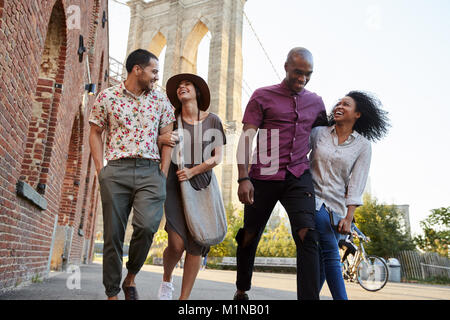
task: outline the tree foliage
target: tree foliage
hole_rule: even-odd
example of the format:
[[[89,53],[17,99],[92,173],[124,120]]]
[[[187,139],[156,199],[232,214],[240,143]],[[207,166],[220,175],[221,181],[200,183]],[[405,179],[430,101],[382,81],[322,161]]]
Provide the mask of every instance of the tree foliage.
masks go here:
[[[354,216],[356,225],[365,235],[369,237],[371,241],[365,244],[366,251],[370,254],[387,258],[395,256],[399,251],[415,249],[414,243],[410,238],[409,232],[406,230],[402,212],[398,208],[393,205],[387,205],[379,203],[376,198],[372,197],[367,193],[364,197],[364,204],[357,209]]]
[[[443,207],[431,210],[431,214],[424,220],[420,222],[424,235],[420,235],[415,237],[414,241],[421,250],[428,252],[435,252],[444,257],[449,257],[450,231],[450,207]]]
[[[296,257],[296,247],[289,228],[288,227],[286,218],[281,218],[279,224],[275,228],[271,229],[267,228],[262,236],[259,244],[257,249],[256,256],[267,257]]]
[[[236,255],[237,241],[236,243],[235,237],[238,231],[243,225],[243,210],[238,211],[231,204],[226,207],[226,212],[228,227],[226,236],[224,240],[220,243],[210,248],[209,256],[216,257],[221,257],[228,256],[232,257]]]

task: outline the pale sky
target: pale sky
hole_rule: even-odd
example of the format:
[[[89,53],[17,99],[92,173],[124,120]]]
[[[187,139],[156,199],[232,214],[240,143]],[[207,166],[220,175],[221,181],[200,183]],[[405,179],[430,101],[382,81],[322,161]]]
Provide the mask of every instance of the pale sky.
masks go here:
[[[420,232],[419,221],[425,219],[431,209],[450,206],[450,79],[450,1],[446,0],[313,0],[247,0],[244,10],[281,78],[285,76],[283,65],[288,52],[292,47],[301,46],[308,48],[314,55],[314,73],[306,88],[322,96],[329,113],[335,101],[351,90],[363,90],[373,92],[380,98],[389,114],[392,126],[388,134],[382,141],[372,144],[372,158],[370,176],[372,194],[382,202],[389,204],[410,204],[410,220],[413,234]],[[242,99],[244,109],[252,91],[259,87],[275,84],[280,82],[247,23],[244,18],[243,33],[243,77],[250,89],[244,84]],[[110,56],[121,61],[125,59],[129,25],[129,9],[113,0],[109,0]],[[208,40],[205,36],[199,48],[199,75],[206,77],[206,67]]]

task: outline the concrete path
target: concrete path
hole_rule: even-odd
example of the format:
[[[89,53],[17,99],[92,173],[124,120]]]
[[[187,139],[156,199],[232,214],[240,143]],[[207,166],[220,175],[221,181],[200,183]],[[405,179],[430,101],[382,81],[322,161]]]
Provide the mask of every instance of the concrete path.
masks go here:
[[[102,282],[102,267],[100,263],[94,263],[89,265],[83,265],[73,273],[52,272],[49,278],[40,283],[36,283],[23,287],[0,293],[0,300],[104,300],[105,298]],[[382,290],[373,293],[362,289],[358,284],[346,283],[349,299],[354,300],[450,300],[450,286],[425,285],[417,284],[394,283],[388,282]],[[296,300],[296,277],[292,274],[279,274],[254,272],[252,289],[249,294],[251,300]],[[207,269],[200,271],[191,296],[192,300],[231,300],[235,290],[235,271],[211,270]],[[163,270],[160,266],[145,265],[136,278],[139,293],[142,300],[156,300]],[[181,284],[182,269],[177,268],[174,273],[175,299],[179,296]],[[321,300],[331,300],[331,295],[326,284],[321,293]],[[119,298],[124,299],[122,291]],[[126,272],[124,267],[124,277]]]

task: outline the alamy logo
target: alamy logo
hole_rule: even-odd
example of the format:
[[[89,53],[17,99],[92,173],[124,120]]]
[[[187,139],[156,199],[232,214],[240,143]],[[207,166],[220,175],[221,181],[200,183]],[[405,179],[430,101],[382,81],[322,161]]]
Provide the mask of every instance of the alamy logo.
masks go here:
[[[80,267],[75,265],[69,265],[67,269],[66,273],[70,274],[69,275],[66,282],[66,287],[70,290],[76,289],[79,290],[81,289],[81,274]]]
[[[379,6],[377,5],[372,5],[368,7],[367,6],[366,15],[367,19],[366,20],[366,26],[369,30],[373,31],[377,31],[381,30],[382,26],[381,10]]]
[[[67,26],[68,30],[77,30],[81,29],[81,10],[79,6],[76,5],[72,5],[68,7],[67,12]]]

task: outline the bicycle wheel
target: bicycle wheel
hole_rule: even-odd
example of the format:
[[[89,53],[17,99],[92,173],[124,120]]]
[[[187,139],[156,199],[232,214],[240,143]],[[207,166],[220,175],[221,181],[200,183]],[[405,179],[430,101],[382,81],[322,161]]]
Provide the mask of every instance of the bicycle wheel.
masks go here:
[[[369,291],[377,291],[383,288],[387,282],[389,276],[388,272],[388,268],[385,262],[380,258],[376,256],[367,256],[365,261],[362,259],[359,264],[357,270],[357,279],[362,288]]]

